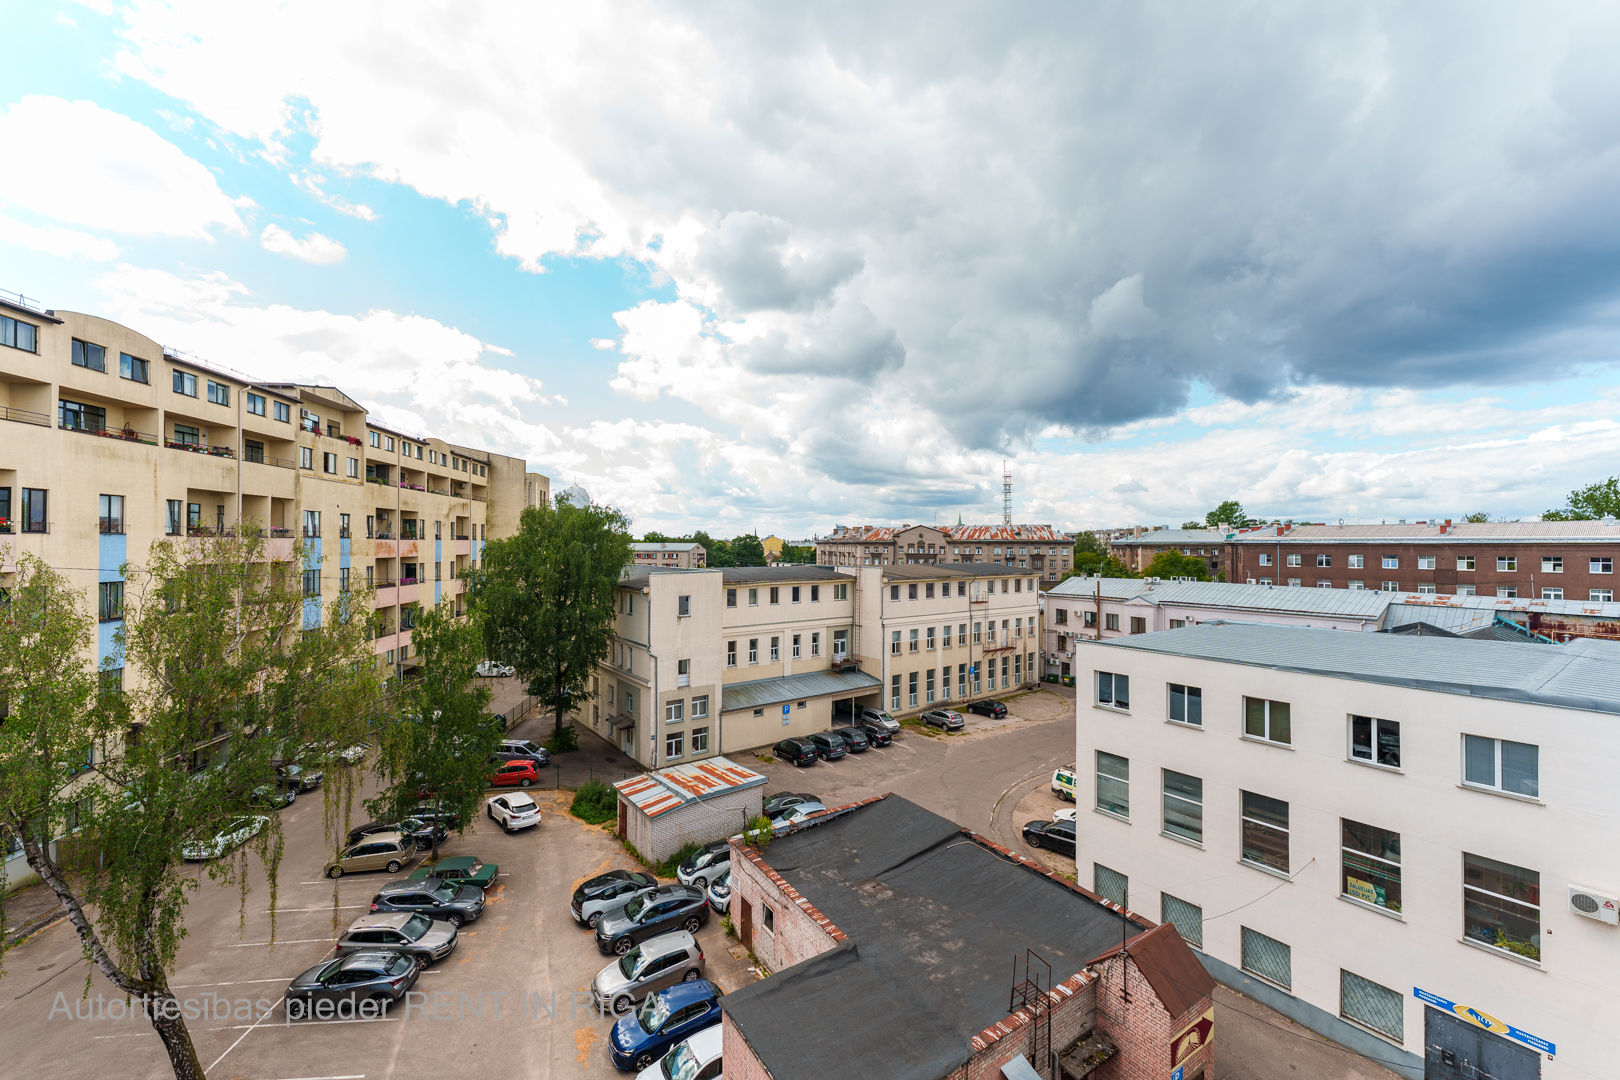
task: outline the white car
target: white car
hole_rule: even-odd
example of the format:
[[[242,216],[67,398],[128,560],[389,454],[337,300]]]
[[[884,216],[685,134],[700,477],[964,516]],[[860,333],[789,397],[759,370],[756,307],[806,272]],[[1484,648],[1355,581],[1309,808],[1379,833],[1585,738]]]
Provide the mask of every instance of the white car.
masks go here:
[[[477,665],[476,674],[480,677],[511,677],[515,675],[515,668],[509,665],[503,665],[487,660]]]
[[[718,876],[708,888],[707,892],[711,909],[722,914],[728,913],[730,891],[730,872],[729,867],[726,871]]]
[[[1077,822],[1077,810],[1073,808],[1061,808],[1053,812],[1052,821],[1062,821]]]
[[[491,798],[487,802],[487,809],[490,819],[496,821],[509,833],[541,823],[542,815],[537,805],[531,797],[520,792],[502,794]]]
[[[700,1031],[674,1046],[663,1058],[638,1074],[635,1080],[719,1080],[722,1076],[722,1026],[717,1024]]]
[[[253,815],[237,818],[231,822],[214,837],[185,845],[182,850],[183,858],[188,861],[204,861],[218,858],[259,834],[271,820],[266,815]]]

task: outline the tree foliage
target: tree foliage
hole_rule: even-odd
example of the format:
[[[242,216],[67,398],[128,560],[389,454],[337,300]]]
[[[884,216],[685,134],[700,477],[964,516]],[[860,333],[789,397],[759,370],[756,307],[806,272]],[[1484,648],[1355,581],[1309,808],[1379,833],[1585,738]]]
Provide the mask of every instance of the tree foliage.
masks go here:
[[[596,506],[576,508],[565,502],[554,507],[525,508],[516,534],[489,543],[481,570],[472,577],[468,593],[470,605],[482,615],[487,654],[502,657],[534,693],[553,704],[559,733],[570,701],[584,696],[598,662],[608,653],[615,628],[615,591],[622,572],[632,561],[626,518],[613,508]]]
[[[1491,520],[1488,512],[1473,512],[1465,515],[1463,520],[1468,523],[1487,523]]]
[[[322,611],[305,601],[296,567],[315,563],[299,545],[291,563],[270,560],[264,542],[246,528],[242,536],[155,542],[145,567],[124,566],[128,594],[115,648],[130,676],[122,689],[86,694],[96,678],[83,647],[94,625],[68,581],[38,562],[24,562],[0,659],[0,689],[25,719],[0,726],[0,815],[22,840],[29,864],[56,895],[79,937],[85,955],[121,992],[142,1000],[178,1078],[202,1078],[202,1069],[167,981],[183,937],[187,893],[199,887],[199,877],[185,872],[184,848],[226,833],[246,814],[264,814],[264,827],[245,847],[206,864],[211,880],[240,890],[244,926],[249,892],[249,853],[257,856],[267,877],[273,941],[281,841],[278,819],[255,801],[255,789],[273,788],[277,753],[327,765],[326,805],[329,826],[352,801],[354,778],[332,752],[360,741],[380,713],[381,687],[368,639],[369,593],[344,593]],[[96,853],[96,871],[71,880],[49,841],[71,830],[74,850]]]
[[[1620,517],[1620,477],[1611,477],[1604,481],[1597,482],[1571,492],[1565,508],[1545,511],[1542,516],[1543,520],[1558,521],[1595,520]]]
[[[1210,580],[1207,560],[1201,557],[1186,555],[1173,551],[1167,550],[1159,552],[1142,572],[1142,577],[1157,577],[1162,579],[1179,578],[1190,578],[1201,581]]]
[[[760,566],[767,565],[765,554],[761,539],[756,535],[744,534],[732,539],[729,546],[730,554],[734,565],[739,567]]]
[[[811,546],[797,546],[784,543],[778,561],[783,564],[813,564],[816,557],[815,547]]]
[[[1237,500],[1229,499],[1224,501],[1206,514],[1205,523],[1207,527],[1214,527],[1222,523],[1234,528],[1246,526],[1252,523],[1242,506]]]
[[[1079,533],[1076,537],[1074,543],[1074,555],[1077,560],[1082,554],[1101,555],[1106,555],[1106,547],[1094,531],[1087,531]]]

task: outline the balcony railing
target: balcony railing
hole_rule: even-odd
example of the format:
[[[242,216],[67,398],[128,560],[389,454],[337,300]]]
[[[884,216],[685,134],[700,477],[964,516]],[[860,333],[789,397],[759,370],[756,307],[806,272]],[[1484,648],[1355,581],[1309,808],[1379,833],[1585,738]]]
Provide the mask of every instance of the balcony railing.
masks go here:
[[[289,538],[294,534],[290,528],[276,527],[272,527],[269,531],[271,538]]]
[[[351,538],[351,527],[340,527],[339,537],[343,539],[347,539]]]
[[[99,530],[101,534],[116,535],[122,535],[125,531],[124,523],[121,519],[107,518],[99,518]]]
[[[393,540],[394,538],[393,533],[389,530],[379,530],[376,534],[375,539],[386,540]]]
[[[4,406],[0,406],[0,419],[49,427],[50,414]]]
[[[191,443],[167,439],[165,445],[169,448],[188,451],[204,455],[234,459],[236,454],[233,448],[227,446],[209,445],[197,443]]]
[[[418,491],[426,491],[427,489],[423,486],[409,483],[401,480],[398,485],[400,488]]]
[[[397,580],[400,586],[419,584],[419,579],[415,577],[403,577]]]
[[[59,428],[129,442],[135,442],[147,445],[158,445],[158,435],[138,431],[128,426],[118,429],[92,423],[59,421]]]
[[[320,538],[321,532],[319,527],[310,528],[312,527],[305,526],[302,530],[302,536],[305,538]]]
[[[374,581],[375,589],[394,588],[398,583],[395,579],[379,578]]]

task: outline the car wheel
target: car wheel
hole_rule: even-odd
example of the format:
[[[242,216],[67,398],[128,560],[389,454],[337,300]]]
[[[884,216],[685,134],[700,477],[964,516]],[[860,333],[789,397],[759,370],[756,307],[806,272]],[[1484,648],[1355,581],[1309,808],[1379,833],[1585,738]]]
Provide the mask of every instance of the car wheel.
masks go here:
[[[633,1006],[633,1000],[628,996],[620,996],[615,998],[612,1004],[613,1012],[618,1015],[622,1015],[630,1011]]]
[[[503,824],[503,828],[509,835],[515,831],[511,825],[509,821]]]
[[[706,891],[708,887],[708,883],[706,878],[700,876],[694,878],[691,884],[700,890]]]
[[[462,917],[458,914],[452,914],[446,917],[446,921],[454,928],[459,928],[462,924]]]
[[[415,849],[420,852],[429,850],[432,842],[419,840],[415,842]]]
[[[628,937],[622,937],[614,942],[613,949],[615,954],[621,956],[629,952],[633,946],[633,941]]]
[[[594,912],[587,918],[586,923],[589,928],[594,931],[601,919],[601,912]]]
[[[1041,842],[1039,836],[1035,834],[1026,835],[1026,840],[1030,845],[1031,847],[1039,849],[1041,846]]]
[[[683,977],[683,981],[690,982],[698,980],[701,976],[700,972],[696,969],[692,969],[687,971]]]
[[[524,777],[519,783],[520,788],[526,788],[531,786],[532,781]]]
[[[340,878],[344,872],[342,866],[332,866],[327,872],[327,876],[332,879]]]
[[[651,1067],[654,1063],[656,1059],[652,1053],[644,1051],[636,1057],[634,1064],[637,1070],[645,1070]]]
[[[385,867],[387,873],[394,874],[400,870],[402,864],[397,860],[391,860]]]
[[[689,917],[682,925],[683,929],[687,932],[695,935],[701,927],[701,923],[698,917],[694,915]]]

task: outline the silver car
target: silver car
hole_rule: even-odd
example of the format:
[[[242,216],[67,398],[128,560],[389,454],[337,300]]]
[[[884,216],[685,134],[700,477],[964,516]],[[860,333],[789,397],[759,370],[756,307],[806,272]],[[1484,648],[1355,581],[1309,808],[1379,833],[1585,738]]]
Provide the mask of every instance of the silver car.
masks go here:
[[[604,1015],[610,1007],[614,1013],[624,1014],[647,995],[679,982],[697,980],[705,975],[705,958],[693,934],[680,930],[650,938],[613,960],[599,972],[592,984],[593,1007]]]
[[[418,958],[424,966],[448,956],[456,948],[458,929],[449,922],[430,918],[425,914],[396,912],[366,915],[356,920],[338,940],[336,946],[337,955],[382,948],[404,953]]]

